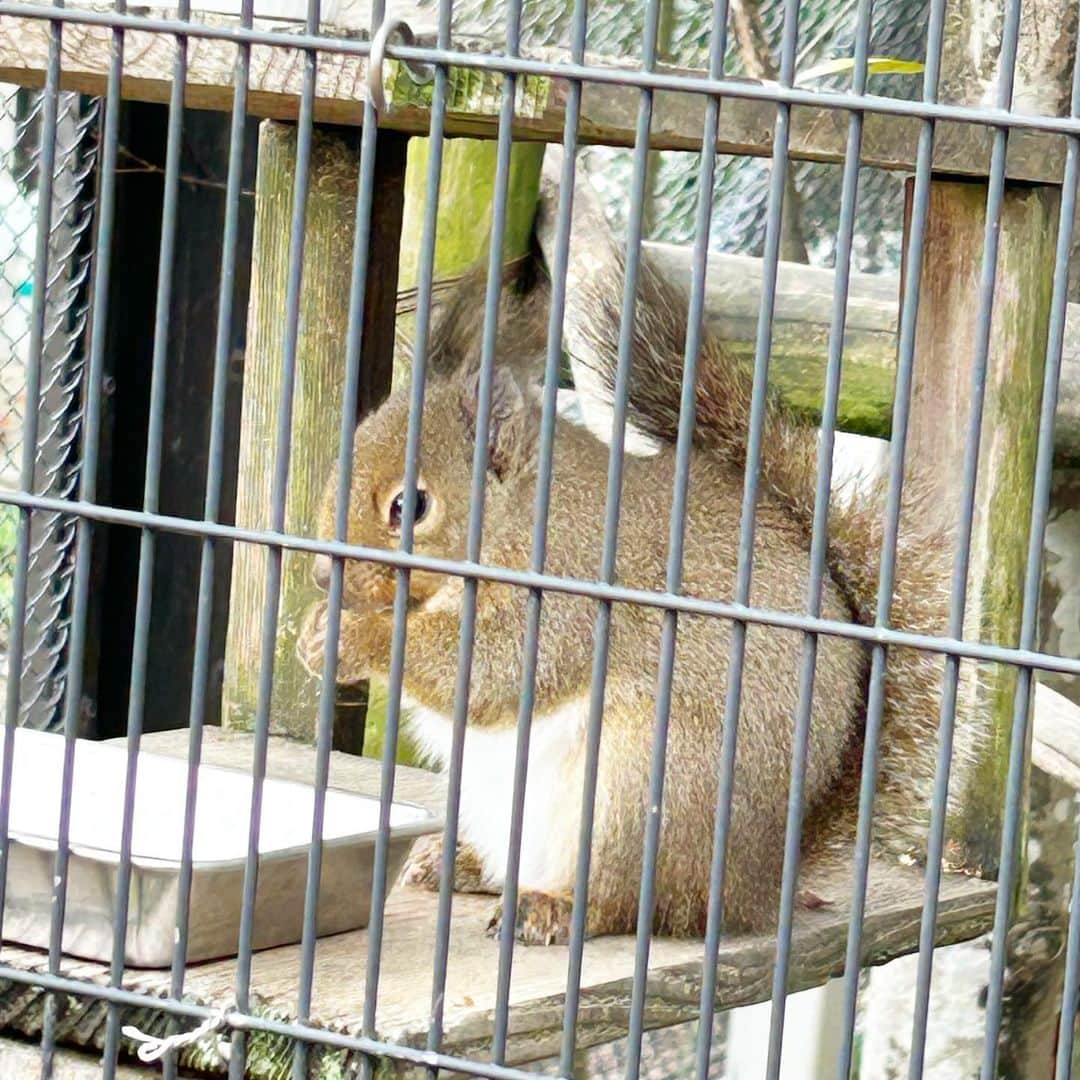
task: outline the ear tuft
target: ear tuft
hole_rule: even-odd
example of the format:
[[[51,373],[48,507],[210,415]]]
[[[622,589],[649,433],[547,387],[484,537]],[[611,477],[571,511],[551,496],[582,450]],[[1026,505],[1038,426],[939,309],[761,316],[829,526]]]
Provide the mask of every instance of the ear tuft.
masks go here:
[[[489,468],[502,480],[515,463],[521,461],[522,453],[526,448],[528,421],[525,398],[513,375],[505,368],[496,366],[492,374],[488,437],[488,450]],[[475,440],[478,422],[480,390],[480,372],[471,372],[465,376],[462,400],[463,413],[469,433]]]

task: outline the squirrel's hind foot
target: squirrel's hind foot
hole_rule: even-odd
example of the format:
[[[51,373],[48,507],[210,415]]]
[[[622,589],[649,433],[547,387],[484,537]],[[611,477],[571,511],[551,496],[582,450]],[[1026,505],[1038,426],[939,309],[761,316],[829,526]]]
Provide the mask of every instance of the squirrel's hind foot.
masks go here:
[[[515,923],[515,939],[524,945],[565,945],[569,944],[573,900],[569,893],[551,893],[534,890],[523,890],[519,893]],[[493,937],[498,936],[503,921],[503,909],[500,903],[496,908],[487,927],[487,934]]]

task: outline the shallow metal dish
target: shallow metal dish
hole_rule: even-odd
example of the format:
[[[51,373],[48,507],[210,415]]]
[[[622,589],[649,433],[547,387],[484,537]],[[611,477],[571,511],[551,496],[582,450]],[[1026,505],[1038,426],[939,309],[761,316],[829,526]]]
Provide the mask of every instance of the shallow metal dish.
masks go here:
[[[111,958],[127,754],[124,746],[77,740],[70,829],[70,856],[63,952],[76,957],[108,962]],[[135,967],[169,967],[173,955],[187,779],[186,760],[140,752],[134,811],[132,875],[125,961]],[[5,940],[45,949],[48,945],[60,803],[64,739],[58,735],[19,728],[15,738],[9,833],[8,883],[3,926]],[[236,954],[253,780],[243,771],[203,765],[199,766],[187,963]],[[259,868],[253,943],[261,949],[300,941],[315,788],[292,781],[266,779],[260,818]],[[324,845],[316,926],[320,936],[365,927],[368,921],[379,800],[331,788],[327,793],[323,831]],[[389,879],[392,883],[416,837],[442,829],[442,821],[423,808],[398,801],[392,805]]]

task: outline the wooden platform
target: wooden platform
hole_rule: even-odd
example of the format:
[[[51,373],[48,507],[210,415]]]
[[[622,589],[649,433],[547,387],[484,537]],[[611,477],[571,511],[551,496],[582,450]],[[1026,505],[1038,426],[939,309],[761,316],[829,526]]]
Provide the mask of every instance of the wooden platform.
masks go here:
[[[303,63],[299,51],[288,42],[297,24],[259,19],[258,29],[280,32],[281,44],[252,46],[248,108],[253,115],[290,120],[298,115]],[[450,69],[446,134],[495,138],[501,97],[501,77],[497,72],[461,67]],[[362,123],[367,60],[352,53],[321,53],[319,59],[314,119],[321,122],[354,125]],[[172,36],[131,29],[125,34],[123,95],[134,100],[168,102],[175,44]],[[635,87],[590,83],[584,87],[581,106],[581,142],[632,146],[640,93]],[[186,101],[192,107],[228,111],[232,108],[236,47],[229,41],[191,37]],[[0,81],[29,86],[43,86],[50,36],[48,21],[4,15],[0,20]],[[63,28],[61,87],[101,96],[105,90],[112,36],[110,28],[69,22]],[[525,140],[562,141],[569,84],[565,79],[531,75],[519,79],[514,135]],[[763,156],[771,155],[777,106],[766,100],[727,98],[722,105],[717,136],[718,153]],[[840,110],[799,106],[791,114],[790,157],[797,160],[842,162],[847,145],[848,116]],[[655,92],[650,144],[656,149],[693,150],[700,148],[705,112],[704,96],[664,90]],[[861,159],[865,166],[913,171],[921,122],[911,116],[866,114]],[[993,134],[983,126],[942,121],[935,132],[934,168],[939,172],[973,176],[988,175]],[[1061,137],[1014,129],[1008,145],[1008,175],[1019,180],[1060,182],[1066,152]],[[400,63],[387,61],[384,77],[390,109],[379,124],[396,130],[425,135],[429,129],[431,88],[412,81]],[[405,2],[393,9],[429,41],[433,12]],[[327,36],[359,36],[356,27],[370,25],[359,4],[346,31],[325,26]],[[451,44],[460,51],[495,51],[502,46],[457,36]],[[587,63],[633,71],[636,62],[589,55]],[[196,21],[213,25],[235,25],[236,19],[224,14],[201,13]],[[557,62],[566,58],[558,49],[527,53],[533,59]],[[175,19],[175,7],[142,8],[139,13]],[[85,4],[90,10],[111,11],[111,6]],[[871,94],[881,85],[877,77],[870,79]]]
[[[397,887],[388,903],[378,1015],[378,1037],[422,1048],[427,1036],[436,906],[435,894]],[[445,1052],[485,1057],[491,1040],[498,946],[483,933],[492,898],[456,896],[445,1014]],[[509,1051],[510,1062],[534,1061],[557,1053],[562,1025],[567,956],[565,948],[518,948],[515,954]],[[578,1045],[587,1046],[616,1039],[627,1030],[634,949],[632,937],[591,940],[585,951]],[[791,989],[807,988],[843,971],[851,868],[842,866],[804,883],[835,904],[797,917]],[[922,884],[918,871],[880,864],[873,869],[865,936],[868,965],[915,950],[917,944]],[[363,1004],[366,931],[325,938],[318,945],[313,1012],[319,1025],[342,1031],[359,1032]],[[703,958],[701,942],[658,939],[653,943],[646,1025],[653,1028],[696,1019]],[[718,957],[718,1009],[760,1001],[769,997],[774,939],[742,936],[725,942]],[[993,916],[994,886],[972,879],[948,876],[943,884],[938,937],[940,944],[971,938],[988,929]],[[256,954],[252,983],[258,1013],[280,1019],[294,1016],[300,948],[293,945]],[[101,1001],[68,999],[59,1030],[60,1044],[85,1048],[101,1047],[107,1007]],[[35,1036],[40,1030],[42,995],[38,988],[0,983],[0,1029]],[[204,1004],[224,1007],[232,998],[235,963],[223,961],[194,966],[187,975],[186,997]],[[290,1074],[289,1041],[267,1036],[253,1040],[250,1077],[276,1079]],[[268,760],[272,776],[311,780],[315,751],[300,744],[275,739]],[[330,778],[335,786],[367,792],[378,790],[378,762],[334,753]],[[243,767],[250,759],[251,737],[207,729],[204,758],[208,763]],[[442,800],[442,779],[418,770],[398,769],[398,796],[437,805]],[[124,986],[155,996],[167,995],[168,972],[130,971]],[[225,1069],[210,1039],[184,1053],[185,1064],[220,1072]],[[146,750],[185,756],[186,731],[146,736]],[[5,946],[2,961],[26,970],[44,970],[46,961],[42,952]],[[164,1032],[166,1019],[150,1009],[126,1011],[125,1020],[148,1032]],[[65,975],[105,984],[108,971],[100,964],[66,961]],[[345,1065],[345,1054],[330,1055]]]

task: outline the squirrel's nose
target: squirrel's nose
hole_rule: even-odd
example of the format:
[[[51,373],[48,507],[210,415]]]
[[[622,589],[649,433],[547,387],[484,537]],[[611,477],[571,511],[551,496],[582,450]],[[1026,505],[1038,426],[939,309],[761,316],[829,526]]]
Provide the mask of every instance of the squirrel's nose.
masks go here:
[[[315,556],[313,567],[313,574],[314,580],[318,587],[324,590],[328,590],[330,582],[331,570],[331,558],[325,554],[319,554]]]

